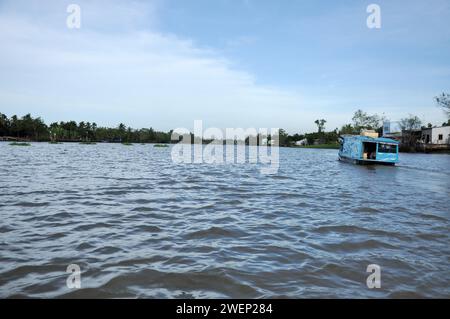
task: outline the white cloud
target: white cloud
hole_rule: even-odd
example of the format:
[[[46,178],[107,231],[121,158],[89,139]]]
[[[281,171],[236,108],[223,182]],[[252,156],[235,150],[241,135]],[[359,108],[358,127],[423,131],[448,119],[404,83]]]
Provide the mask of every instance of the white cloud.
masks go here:
[[[52,13],[44,17],[34,18],[37,8],[18,5],[24,10],[21,14],[11,14],[6,5],[2,8],[0,23],[0,40],[3,48],[0,53],[1,82],[0,97],[5,112],[22,114],[28,112],[53,120],[73,118],[77,120],[85,119],[108,125],[124,122],[136,127],[150,126],[165,129],[181,126],[190,127],[195,119],[202,119],[207,126],[233,127],[240,126],[270,127],[290,124],[285,118],[302,119],[301,99],[299,94],[257,85],[253,76],[245,71],[233,69],[233,63],[212,50],[197,47],[188,39],[180,39],[174,35],[161,33],[149,28],[133,27],[133,16],[138,16],[142,23],[143,16],[136,12],[146,11],[138,4],[139,10],[127,3],[127,10],[121,10],[117,1],[113,7],[85,6],[81,1],[82,15],[82,29],[70,30],[65,27],[65,19],[57,28],[57,21],[66,17],[67,13],[55,14],[53,3],[45,3],[46,12]],[[92,17],[98,17],[100,23],[107,24],[115,19],[117,14],[124,25],[117,31],[106,31],[99,28]],[[301,124],[292,119],[292,128],[296,128]],[[98,12],[103,12],[107,18],[98,16]],[[91,16],[87,23],[85,15]]]

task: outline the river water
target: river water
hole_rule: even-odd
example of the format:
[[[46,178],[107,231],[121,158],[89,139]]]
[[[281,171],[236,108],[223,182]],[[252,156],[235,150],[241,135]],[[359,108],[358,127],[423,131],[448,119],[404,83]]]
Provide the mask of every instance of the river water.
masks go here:
[[[173,164],[170,148],[156,148],[151,145],[98,144],[94,145],[33,143],[31,147],[15,147],[0,142],[0,297],[175,298],[250,298],[273,297],[283,298],[450,297],[450,213],[449,209],[450,155],[400,154],[401,163],[397,167],[375,166],[359,166],[338,162],[336,150],[280,148],[280,169],[276,175],[262,175],[256,164]],[[381,270],[381,288],[369,289],[366,284],[367,265],[377,264]],[[67,266],[75,263],[81,268],[81,289],[67,288]]]

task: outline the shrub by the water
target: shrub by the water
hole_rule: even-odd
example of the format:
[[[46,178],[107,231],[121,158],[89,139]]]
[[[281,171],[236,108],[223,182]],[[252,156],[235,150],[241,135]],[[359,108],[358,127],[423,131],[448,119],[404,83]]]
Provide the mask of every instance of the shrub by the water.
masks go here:
[[[13,142],[8,145],[15,146],[31,146],[31,144],[30,143],[22,142]]]

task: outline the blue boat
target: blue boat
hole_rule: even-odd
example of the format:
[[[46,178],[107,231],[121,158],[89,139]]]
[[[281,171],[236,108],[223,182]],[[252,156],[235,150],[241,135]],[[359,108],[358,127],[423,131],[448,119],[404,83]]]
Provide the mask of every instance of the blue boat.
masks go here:
[[[339,154],[339,160],[350,162],[356,164],[375,164],[394,165],[399,162],[398,147],[399,142],[392,139],[375,137],[360,135],[344,135],[339,138],[340,147]]]

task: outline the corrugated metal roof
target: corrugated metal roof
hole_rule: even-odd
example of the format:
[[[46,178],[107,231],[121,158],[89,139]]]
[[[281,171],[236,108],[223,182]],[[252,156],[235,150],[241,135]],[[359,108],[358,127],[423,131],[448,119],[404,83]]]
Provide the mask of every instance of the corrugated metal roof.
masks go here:
[[[341,137],[346,138],[351,138],[356,139],[363,142],[363,141],[372,142],[390,143],[395,144],[399,144],[399,142],[395,140],[388,138],[383,137],[375,138],[365,136],[357,135],[344,135]]]

